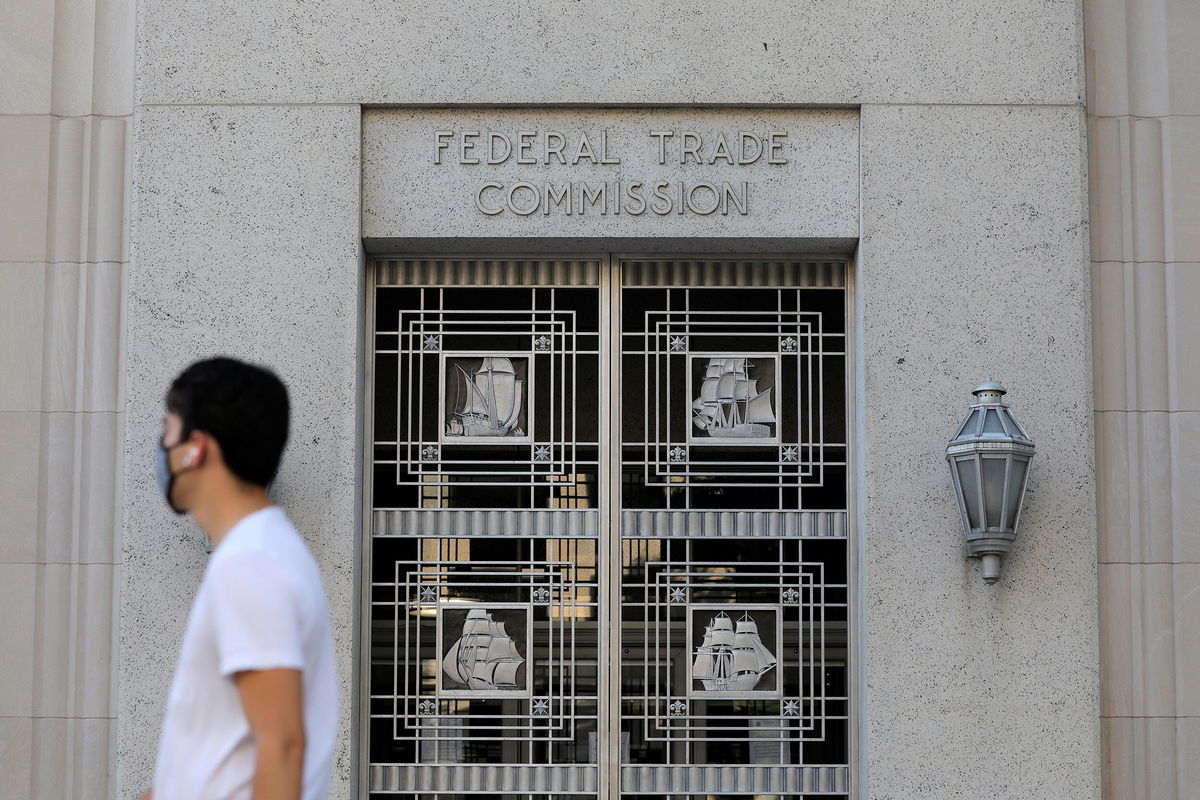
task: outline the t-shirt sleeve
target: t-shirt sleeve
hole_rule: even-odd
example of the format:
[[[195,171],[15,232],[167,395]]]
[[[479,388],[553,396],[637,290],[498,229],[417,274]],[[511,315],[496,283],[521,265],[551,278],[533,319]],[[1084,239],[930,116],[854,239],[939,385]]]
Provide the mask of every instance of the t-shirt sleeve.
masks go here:
[[[301,612],[296,586],[283,565],[267,554],[246,551],[233,554],[219,565],[210,597],[221,675],[226,676],[243,671],[288,668],[302,669],[304,665]]]

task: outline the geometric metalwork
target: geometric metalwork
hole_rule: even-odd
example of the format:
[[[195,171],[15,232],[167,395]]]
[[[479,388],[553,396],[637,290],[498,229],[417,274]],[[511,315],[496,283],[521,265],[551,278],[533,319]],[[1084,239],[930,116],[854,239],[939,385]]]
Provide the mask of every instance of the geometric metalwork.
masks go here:
[[[746,741],[748,718],[729,715],[730,702],[755,699],[755,713],[788,720],[756,732],[755,740],[784,742],[825,741],[828,720],[845,717],[831,710],[825,678],[828,667],[826,615],[838,608],[843,619],[846,605],[846,583],[828,580],[825,561],[752,562],[739,559],[735,564],[675,559],[641,561],[642,586],[627,598],[634,611],[644,609],[641,633],[628,631],[625,644],[640,642],[640,671],[645,675],[637,702],[647,741],[695,742]],[[671,552],[690,550],[682,541]]]
[[[412,539],[377,540],[372,591],[373,649],[386,647],[391,656],[370,690],[375,750],[380,752],[389,741],[394,761],[413,763],[469,763],[481,759],[517,763],[576,763],[588,760],[587,737],[596,730],[595,650],[580,626],[596,620],[594,545],[584,540],[506,540],[508,560],[471,559],[472,540]]]
[[[707,511],[642,509],[622,511],[622,535],[627,538],[710,538],[733,539],[756,538],[847,538],[849,529],[848,513],[843,510],[788,512],[762,510],[752,511]]]
[[[771,794],[771,787],[803,787],[806,794],[845,795],[848,783],[848,590],[844,540],[821,538],[709,542],[683,539],[626,539],[622,618],[623,686],[621,725],[635,743],[622,771],[622,791],[720,794],[748,792]],[[694,764],[686,780],[682,768]],[[770,764],[775,772],[760,772]]]
[[[595,394],[599,370],[598,288],[474,287],[469,286],[427,287],[376,285],[373,366],[377,390],[373,436],[374,498],[375,507],[439,509],[453,507],[554,509],[593,507],[596,494],[599,408]]]
[[[365,775],[369,796],[605,797],[762,795],[846,797],[850,789],[848,421],[846,264],[841,261],[457,259],[376,259],[370,316],[368,569]]]
[[[524,509],[410,509],[380,508],[372,511],[371,534],[376,537],[421,536],[436,538],[531,536],[558,538],[593,538],[599,535],[599,513],[593,509],[556,509],[552,512]],[[829,532],[821,535],[844,536],[845,523],[843,514],[837,519],[825,515],[804,527]]]
[[[477,764],[372,764],[369,769],[368,786],[371,796],[416,795],[422,798],[457,798],[462,796],[496,798],[514,797],[523,799],[531,797],[596,796],[598,771],[596,765],[523,765],[482,763]]]
[[[676,796],[726,796],[787,797],[846,796],[849,791],[849,768],[845,766],[779,767],[736,765],[709,766],[702,769],[684,765],[656,765],[652,766],[625,766],[621,772],[622,789],[628,793]]]
[[[628,288],[622,292],[623,322],[621,338],[623,396],[624,508],[696,509],[730,507],[790,510],[845,508],[846,489],[846,293],[839,280],[836,285],[730,289],[688,287]]]

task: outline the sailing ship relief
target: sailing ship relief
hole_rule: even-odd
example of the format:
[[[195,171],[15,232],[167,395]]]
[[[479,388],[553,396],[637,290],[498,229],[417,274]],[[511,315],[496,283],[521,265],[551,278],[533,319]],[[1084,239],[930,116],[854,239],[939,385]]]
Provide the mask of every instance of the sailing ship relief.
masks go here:
[[[525,662],[510,635],[506,632],[504,622],[494,620],[492,613],[483,608],[473,608],[466,614],[461,634],[443,658],[441,667],[445,676],[455,683],[466,685],[470,690],[513,690],[521,688],[517,682],[517,670]]]
[[[484,357],[479,367],[468,373],[459,363],[453,363],[452,372],[447,373],[447,389],[455,388],[458,399],[453,408],[448,408],[449,414],[445,426],[445,434],[449,437],[475,437],[480,438],[523,437],[527,434],[519,427],[524,395],[524,381],[518,378],[517,369],[509,357]]]
[[[713,439],[748,439],[769,438],[774,435],[772,425],[776,421],[770,388],[759,392],[757,379],[750,377],[750,371],[755,365],[748,357],[708,358],[699,392],[691,407],[693,424]]]
[[[756,621],[747,613],[743,613],[735,625],[727,614],[722,611],[711,618],[710,623],[706,625],[703,640],[695,652],[691,675],[693,680],[698,680],[706,691],[753,691],[764,675],[776,666],[777,660],[761,640]]]

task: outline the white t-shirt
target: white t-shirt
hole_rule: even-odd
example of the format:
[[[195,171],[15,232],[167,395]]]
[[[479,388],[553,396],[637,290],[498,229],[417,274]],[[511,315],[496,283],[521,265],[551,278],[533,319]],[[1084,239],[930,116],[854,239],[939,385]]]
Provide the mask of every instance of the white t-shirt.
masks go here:
[[[327,605],[318,568],[303,540],[279,507],[271,506],[244,517],[222,540],[210,560],[192,608],[164,718],[153,792],[155,800],[246,800],[250,799],[257,752],[234,679],[236,672],[277,668],[297,668],[303,673],[303,712],[306,740],[302,799],[325,800],[338,722],[335,666]]]

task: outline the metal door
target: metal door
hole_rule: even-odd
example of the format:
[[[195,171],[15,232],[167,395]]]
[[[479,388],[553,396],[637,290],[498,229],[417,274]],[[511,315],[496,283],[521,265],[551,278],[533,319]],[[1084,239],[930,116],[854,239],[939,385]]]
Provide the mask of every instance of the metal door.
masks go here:
[[[360,760],[362,796],[495,797],[848,797],[850,793],[848,334],[847,267],[841,260],[600,259],[377,259],[373,264],[368,313],[363,630]]]

